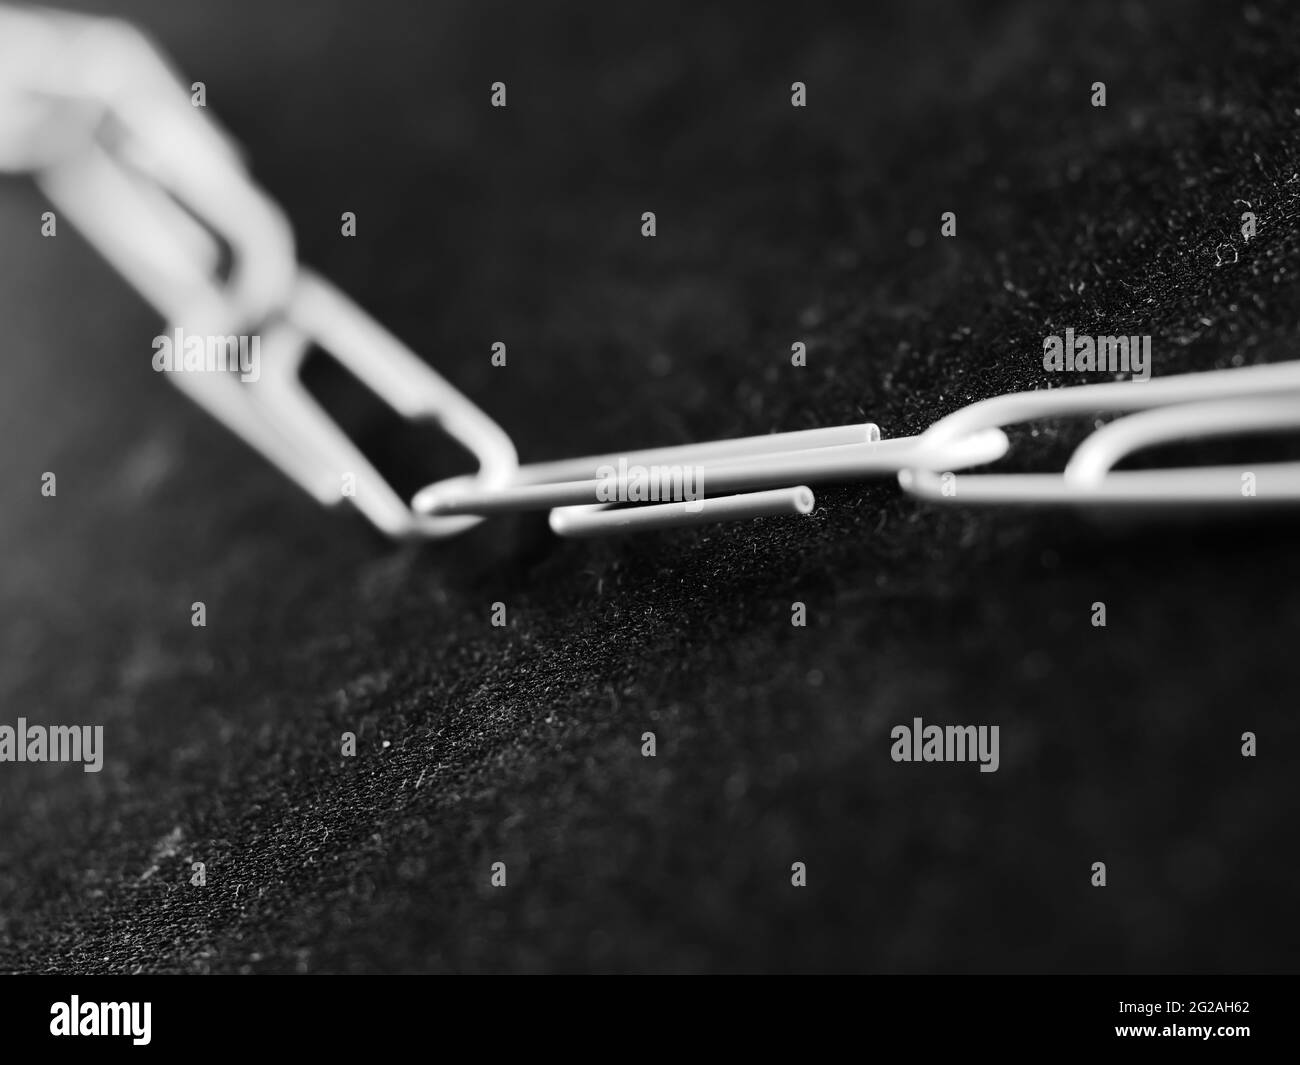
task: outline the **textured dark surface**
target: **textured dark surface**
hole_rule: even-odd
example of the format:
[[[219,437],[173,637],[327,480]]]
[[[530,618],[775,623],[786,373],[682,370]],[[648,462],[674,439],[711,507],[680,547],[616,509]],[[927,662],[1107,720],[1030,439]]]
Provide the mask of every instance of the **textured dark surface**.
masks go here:
[[[149,370],[156,319],[68,228],[43,241],[38,193],[14,180],[0,185],[0,312],[7,349],[0,405],[0,718],[105,725],[105,769],[0,764],[0,969],[34,971],[788,970],[991,971],[1296,970],[1297,520],[1131,526],[1058,513],[938,510],[885,483],[819,491],[815,516],[601,542],[559,542],[538,518],[498,521],[448,545],[391,547],[355,518],[323,512]],[[526,460],[875,418],[889,436],[917,430],[974,398],[1042,385],[1041,337],[1062,329],[1153,334],[1157,374],[1295,356],[1300,150],[1300,37],[1282,5],[904,4],[871,14],[799,3],[764,14],[674,5],[542,15],[521,4],[220,5],[143,1],[114,6],[153,32],[248,150],[255,174],[292,215],[302,254],[508,427]],[[888,730],[912,719],[1002,726],[1001,770],[892,763]],[[1016,436],[1022,466],[1047,469],[1081,427],[1048,425]],[[367,446],[400,466],[404,436],[361,417]],[[1241,240],[1239,199],[1259,212],[1258,238]],[[509,83],[509,109],[487,107],[493,80]],[[337,235],[342,210],[359,213],[357,239]],[[492,340],[509,343],[508,369],[488,365]],[[358,758],[337,756],[344,730],[360,735]],[[789,107],[794,79],[809,82],[809,107]],[[1259,733],[1260,758],[1239,756],[1245,729]],[[643,210],[658,212],[659,237],[639,237]],[[40,498],[42,471],[58,472],[58,498]],[[937,236],[945,210],[958,213],[958,238]],[[492,862],[508,863],[508,887],[487,885]],[[789,366],[792,341],[808,343],[808,367]],[[1088,106],[1095,80],[1107,82],[1109,107]],[[1108,862],[1109,887],[1089,886],[1095,860]],[[507,629],[487,624],[496,600],[509,605]],[[192,601],[207,603],[208,628],[190,627]],[[789,885],[794,860],[808,863],[808,888]],[[789,625],[794,600],[808,604],[808,628]],[[188,886],[194,860],[207,862],[207,887]],[[658,734],[658,758],[639,755],[645,730]],[[1096,600],[1107,602],[1108,628],[1088,624]]]

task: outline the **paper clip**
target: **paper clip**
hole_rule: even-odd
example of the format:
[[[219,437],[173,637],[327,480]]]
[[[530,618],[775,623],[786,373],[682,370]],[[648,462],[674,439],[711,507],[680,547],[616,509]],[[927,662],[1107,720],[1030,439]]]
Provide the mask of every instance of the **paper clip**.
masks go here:
[[[234,142],[192,103],[188,91],[149,40],[127,22],[89,16],[0,7],[0,169],[31,170],[38,184],[102,254],[173,326],[213,347],[257,335],[262,356],[256,381],[239,381],[223,362],[219,370],[167,372],[168,378],[324,505],[351,502],[380,529],[393,537],[445,537],[479,523],[476,517],[439,518],[415,515],[303,386],[298,373],[309,348],[316,343],[402,416],[434,421],[479,459],[478,485],[503,485],[518,463],[511,440],[491,419],[338,290],[298,266],[290,222],[276,203],[250,180]]]
[[[956,474],[930,466],[905,469],[899,473],[899,483],[910,493],[935,502],[967,504],[1089,504],[1164,505],[1180,502],[1227,501],[1222,470],[1213,467],[1150,471],[1110,471],[1105,463],[1145,444],[1198,435],[1197,411],[1191,406],[1208,399],[1241,401],[1231,408],[1223,407],[1217,423],[1227,432],[1249,432],[1249,423],[1264,401],[1281,393],[1298,393],[1289,401],[1300,407],[1300,361],[1169,376],[1142,382],[1113,382],[1011,394],[977,402],[936,422],[919,439],[935,448],[986,428],[1052,417],[1110,412],[1149,411],[1143,419],[1155,419],[1155,408],[1168,408],[1165,418],[1140,422],[1137,429],[1120,430],[1130,417],[1095,432],[1107,434],[1083,454],[1070,473]],[[1272,473],[1288,477],[1286,463]],[[1229,411],[1242,420],[1228,426]]]
[[[302,384],[301,365],[313,345],[334,359],[401,417],[434,423],[478,459],[479,470],[469,478],[485,490],[507,483],[518,463],[512,440],[493,420],[335,287],[303,268],[285,310],[263,326],[262,378],[254,385],[243,385],[228,376],[223,383],[244,394],[223,401],[219,412],[223,419],[276,463],[319,502],[328,506],[351,503],[378,528],[394,538],[446,538],[480,523],[479,516],[439,517],[415,514]],[[206,405],[216,394],[207,387],[194,397]],[[352,491],[344,491],[350,474]],[[205,383],[214,375],[198,375]]]
[[[994,461],[1005,453],[1009,443],[1000,428],[987,429],[942,446],[921,448],[918,436],[883,440],[874,422],[592,456],[518,467],[505,486],[491,488],[456,477],[425,487],[411,501],[415,512],[430,515],[484,515],[550,509],[550,526],[559,536],[586,537],[784,514],[810,514],[815,503],[810,484],[892,475],[904,468],[920,464],[961,467]],[[678,470],[678,483],[693,469],[704,492],[699,498],[675,499],[610,509],[628,497],[630,467]]]

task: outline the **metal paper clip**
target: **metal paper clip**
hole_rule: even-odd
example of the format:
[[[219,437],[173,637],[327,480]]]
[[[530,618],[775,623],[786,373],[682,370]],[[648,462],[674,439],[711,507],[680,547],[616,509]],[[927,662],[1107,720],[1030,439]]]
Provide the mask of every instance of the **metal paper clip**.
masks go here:
[[[994,427],[940,447],[922,447],[918,436],[883,440],[875,423],[859,424],[578,458],[519,467],[504,487],[484,488],[457,477],[427,486],[416,495],[411,505],[418,513],[434,515],[494,514],[549,509],[551,529],[562,536],[583,537],[774,515],[811,513],[815,501],[809,484],[849,481],[872,476],[891,475],[908,466],[927,464],[961,467],[995,461],[1009,446],[1005,434]],[[615,503],[628,500],[633,467],[675,471],[674,484],[681,484],[694,470],[703,494],[696,498],[677,498],[611,510]]]
[[[1188,405],[1214,398],[1242,401],[1229,410],[1243,420],[1223,431],[1245,432],[1259,404],[1279,393],[1300,392],[1300,361],[1179,375],[1138,382],[1114,382],[1012,394],[981,401],[959,410],[935,423],[919,439],[935,447],[959,440],[979,430],[1043,418],[1111,412],[1152,411],[1143,417],[1155,419],[1155,408],[1169,408],[1164,419],[1140,422],[1137,429],[1120,430],[1130,417],[1098,430],[1102,441],[1076,457],[1071,475],[1036,473],[955,475],[932,466],[909,468],[899,473],[899,482],[908,492],[936,502],[970,504],[1093,504],[1162,505],[1182,500],[1200,502],[1226,498],[1213,467],[1178,470],[1097,472],[1111,455],[1118,462],[1128,432],[1136,443],[1197,435],[1197,412]],[[1221,487],[1209,486],[1216,475]],[[1229,408],[1224,407],[1220,419],[1228,417]]]
[[[336,288],[307,270],[301,270],[287,308],[264,327],[263,379],[248,388],[250,402],[262,413],[257,435],[268,426],[290,444],[289,453],[313,456],[309,470],[285,469],[321,503],[329,506],[349,501],[383,532],[398,538],[442,538],[460,533],[481,521],[478,517],[434,517],[414,513],[307,391],[298,375],[303,361],[313,344],[332,357],[395,411],[407,419],[430,421],[470,451],[480,464],[472,480],[486,491],[507,482],[518,464],[514,446],[502,428]],[[264,449],[272,457],[283,453],[280,448]],[[344,491],[350,473],[352,492]]]
[[[298,267],[290,224],[281,209],[249,179],[234,143],[189,100],[189,93],[145,36],[120,20],[0,7],[0,168],[30,170],[50,199],[153,306],[192,337],[237,341],[235,334],[265,334],[264,364],[257,382],[241,382],[228,372],[168,372],[173,382],[323,504],[350,501],[380,529],[397,538],[450,536],[479,522],[478,517],[436,518],[415,515],[304,389],[297,373],[310,346],[317,342],[398,413],[438,424],[479,459],[478,484],[501,485],[518,463],[510,439],[491,419],[335,288]],[[229,276],[217,276],[225,255],[230,259]]]
[[[480,517],[434,517],[415,514],[353,442],[304,387],[299,371],[313,347],[330,356],[401,417],[435,424],[476,458],[479,470],[469,478],[486,490],[505,484],[518,464],[511,438],[492,419],[337,288],[306,269],[299,269],[285,305],[260,325],[261,371],[258,381],[244,384],[231,373],[174,373],[175,384],[256,449],[320,503],[327,506],[350,503],[384,533],[396,538],[443,538],[457,534],[481,522]],[[201,336],[221,329],[221,319],[204,318],[211,305],[204,305],[182,320],[183,332]]]

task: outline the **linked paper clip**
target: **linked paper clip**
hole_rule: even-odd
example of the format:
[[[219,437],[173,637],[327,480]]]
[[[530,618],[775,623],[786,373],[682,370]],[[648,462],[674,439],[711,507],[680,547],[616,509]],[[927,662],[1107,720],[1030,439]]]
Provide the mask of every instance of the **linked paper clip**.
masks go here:
[[[907,468],[963,468],[993,461],[1005,454],[1009,440],[999,428],[982,429],[956,440],[931,445],[914,436],[883,440],[875,423],[762,435],[706,443],[601,455],[521,466],[504,487],[486,487],[465,478],[453,478],[423,488],[411,503],[417,513],[434,516],[485,515],[548,509],[552,531],[567,537],[589,537],[774,515],[811,513],[815,503],[810,484],[889,476]],[[670,500],[613,509],[620,503],[639,502],[636,485],[655,484]]]
[[[919,439],[937,448],[988,429],[1039,419],[1111,412],[1137,412],[1097,429],[1079,445],[1062,473],[958,474],[919,467],[899,473],[900,484],[911,493],[936,502],[967,504],[1066,504],[1086,506],[1164,507],[1180,505],[1286,504],[1300,502],[1300,463],[1259,463],[1249,466],[1204,466],[1148,470],[1114,470],[1119,462],[1137,451],[1159,445],[1202,438],[1279,432],[1300,429],[1300,362],[1289,362],[1170,376],[1141,382],[1114,382],[1010,394],[974,403],[936,422]]]

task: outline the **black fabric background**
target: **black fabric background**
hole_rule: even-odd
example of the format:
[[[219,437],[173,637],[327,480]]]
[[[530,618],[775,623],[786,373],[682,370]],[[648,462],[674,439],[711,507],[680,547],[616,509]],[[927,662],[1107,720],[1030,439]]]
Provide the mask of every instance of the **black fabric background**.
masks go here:
[[[323,512],[148,368],[157,319],[68,227],[40,238],[41,195],[16,179],[0,185],[0,310],[6,347],[0,405],[0,719],[104,724],[108,761],[98,776],[67,766],[0,765],[0,969],[26,971],[1295,971],[1298,521],[1284,514],[1250,521],[1100,521],[1074,513],[941,509],[911,501],[888,482],[819,489],[815,515],[598,542],[561,542],[539,517],[497,520],[450,544],[391,546],[353,515]],[[1040,342],[1049,331],[1152,333],[1158,374],[1295,357],[1300,35],[1288,7],[1223,3],[612,6],[222,3],[135,1],[111,5],[152,32],[247,150],[254,173],[293,218],[301,253],[510,430],[525,460],[875,419],[888,436],[914,432],[973,399],[1046,384]],[[913,719],[1001,725],[1001,771],[892,763],[888,729]],[[410,436],[334,387],[336,405],[404,486],[421,483]],[[1017,431],[1013,468],[1052,468],[1085,425]],[[1240,238],[1241,199],[1259,213],[1258,237]],[[508,110],[487,106],[494,80],[508,82]],[[359,732],[359,757],[337,756],[343,731]],[[957,212],[958,238],[939,239],[939,214]],[[341,211],[358,212],[358,238],[339,237]],[[809,107],[790,108],[791,81],[808,82]],[[508,369],[489,366],[492,341],[508,342]],[[1239,756],[1244,730],[1259,733],[1259,758]],[[658,212],[658,238],[638,234],[643,210]],[[488,886],[492,862],[508,863],[508,888]],[[44,470],[58,472],[58,498],[39,496]],[[808,888],[790,887],[791,862],[807,862]],[[190,627],[192,601],[207,603],[207,629]],[[793,341],[808,343],[808,367],[790,367]],[[808,628],[789,625],[794,600],[808,604]],[[496,600],[508,604],[508,628],[487,623]],[[1089,886],[1096,860],[1108,863],[1109,887]],[[658,758],[639,755],[645,730],[658,734]],[[188,886],[195,860],[207,863],[207,887]],[[1088,623],[1096,600],[1107,602],[1108,628]],[[1088,105],[1098,79],[1110,105]]]

